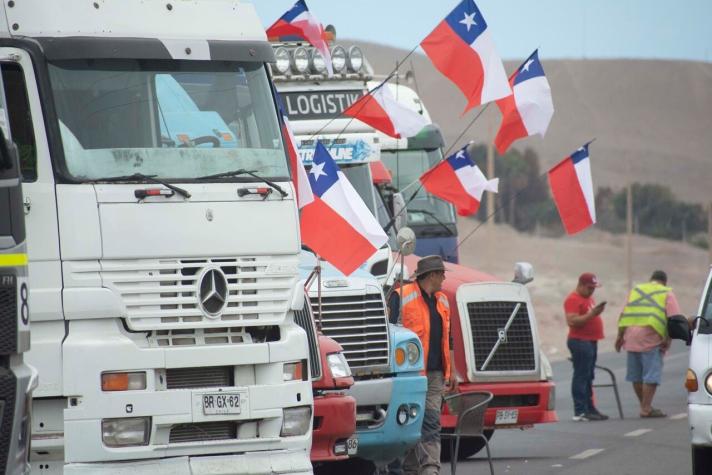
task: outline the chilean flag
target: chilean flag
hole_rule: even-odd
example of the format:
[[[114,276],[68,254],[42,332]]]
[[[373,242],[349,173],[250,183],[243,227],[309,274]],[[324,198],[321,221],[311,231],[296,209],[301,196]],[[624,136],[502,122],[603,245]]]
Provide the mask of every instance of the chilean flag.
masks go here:
[[[298,150],[297,143],[288,120],[287,115],[282,107],[280,107],[282,118],[282,130],[285,141],[290,166],[297,198],[297,204],[300,209],[314,201],[314,197],[310,186],[308,176],[302,161],[297,151]]]
[[[453,155],[438,164],[423,174],[420,178],[421,184],[427,191],[436,196],[455,205],[460,216],[472,215],[478,211],[484,191],[498,192],[499,178],[488,180],[470,157],[465,146]]]
[[[422,48],[438,70],[456,84],[468,101],[465,112],[476,106],[502,98],[512,94],[501,59],[497,53],[487,28],[487,23],[473,0],[463,0],[450,13],[420,44]]]
[[[544,137],[554,112],[551,90],[538,56],[537,49],[512,75],[509,80],[514,94],[496,101],[503,117],[501,126],[495,139],[495,145],[499,154],[503,155],[511,144],[517,139],[537,134]]]
[[[379,223],[373,215],[322,144],[317,142],[312,166],[308,174],[309,182],[314,195],[314,201],[302,209],[300,219],[302,242],[345,274],[349,275],[353,272],[387,242],[387,237]]]
[[[590,141],[558,164],[548,172],[548,176],[553,196],[567,234],[574,234],[583,230],[596,222],[594,194],[588,148]]]
[[[298,0],[290,10],[289,10],[265,31],[269,38],[284,36],[296,36],[305,39],[321,53],[324,59],[328,72],[329,76],[333,76],[333,71],[330,51],[324,35],[324,30],[321,24],[310,12],[304,0]]]
[[[388,135],[395,138],[406,138],[415,136],[428,124],[427,120],[420,114],[399,104],[393,96],[387,84],[383,84],[359,99],[343,112],[344,115],[355,118]]]

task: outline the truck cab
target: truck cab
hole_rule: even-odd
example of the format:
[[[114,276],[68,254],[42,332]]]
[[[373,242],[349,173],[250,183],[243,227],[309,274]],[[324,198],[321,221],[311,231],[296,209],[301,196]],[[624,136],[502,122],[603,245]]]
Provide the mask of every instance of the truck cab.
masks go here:
[[[205,2],[147,2],[140,0],[106,0],[101,2],[28,0],[4,3],[1,8],[0,71],[14,140],[22,156],[23,200],[28,240],[31,348],[25,359],[39,371],[39,385],[33,395],[31,463],[32,473],[156,473],[250,473],[311,474],[312,388],[307,368],[309,353],[306,333],[294,321],[294,313],[303,308],[304,293],[298,274],[300,245],[297,208],[268,65],[275,58],[252,5],[229,0]]]
[[[712,471],[712,307],[712,268],[706,280],[699,304],[695,327],[693,332],[690,350],[689,365],[685,385],[688,391],[688,421],[690,426],[691,436],[693,471],[694,475],[706,474]]]

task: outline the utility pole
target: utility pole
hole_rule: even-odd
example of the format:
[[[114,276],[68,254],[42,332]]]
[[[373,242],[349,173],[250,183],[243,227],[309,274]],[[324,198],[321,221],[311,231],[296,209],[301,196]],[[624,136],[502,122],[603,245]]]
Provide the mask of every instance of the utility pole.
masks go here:
[[[633,226],[633,200],[632,185],[629,180],[627,187],[626,212],[626,265],[627,289],[631,290],[633,281],[632,260],[632,248]]]

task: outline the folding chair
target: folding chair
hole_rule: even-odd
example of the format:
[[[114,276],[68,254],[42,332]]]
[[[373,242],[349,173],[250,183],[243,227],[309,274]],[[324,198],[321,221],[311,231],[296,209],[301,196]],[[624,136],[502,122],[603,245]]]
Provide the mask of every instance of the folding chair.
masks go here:
[[[444,401],[450,413],[457,416],[457,423],[453,433],[442,433],[441,438],[450,438],[450,455],[451,471],[452,475],[456,474],[460,441],[460,437],[469,437],[480,438],[484,441],[487,453],[487,457],[490,469],[490,474],[494,474],[490,450],[487,438],[484,434],[484,423],[485,413],[488,406],[494,395],[489,392],[474,392],[472,393],[461,393],[445,397]]]

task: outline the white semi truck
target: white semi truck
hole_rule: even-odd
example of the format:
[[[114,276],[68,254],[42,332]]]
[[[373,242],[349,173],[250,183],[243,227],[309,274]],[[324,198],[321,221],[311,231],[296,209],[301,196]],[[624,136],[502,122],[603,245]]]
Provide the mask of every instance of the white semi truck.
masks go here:
[[[312,399],[306,334],[294,323],[293,312],[303,307],[304,293],[298,279],[299,251],[298,214],[267,64],[275,57],[252,6],[239,1],[25,0],[4,2],[0,9],[0,68],[12,135],[23,161],[23,201],[28,237],[32,347],[26,358],[40,373],[33,401],[31,463],[32,473],[187,474],[310,474]]]

